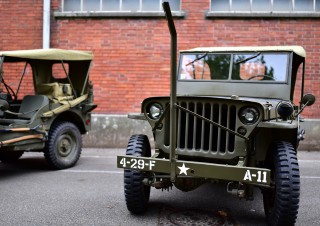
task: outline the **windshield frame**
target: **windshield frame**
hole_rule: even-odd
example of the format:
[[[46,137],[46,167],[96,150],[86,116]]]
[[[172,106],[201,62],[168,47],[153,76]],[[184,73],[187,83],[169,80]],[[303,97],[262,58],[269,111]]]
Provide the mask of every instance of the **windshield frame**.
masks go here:
[[[231,83],[229,82],[242,83],[252,83],[275,84],[288,84],[290,81],[290,75],[291,71],[290,67],[291,61],[291,52],[282,51],[276,52],[272,51],[250,51],[228,52],[201,52],[195,51],[197,52],[180,52],[180,57],[178,66],[177,81],[182,82],[226,82]],[[274,55],[281,55],[286,56],[286,65],[281,66],[285,69],[285,73],[281,76],[285,78],[279,81],[267,80],[257,80],[253,79],[247,80],[246,79],[240,80],[232,79],[232,74],[234,71],[234,67],[236,64],[235,57],[239,55],[245,55],[248,57],[244,61],[239,63],[239,65],[246,63],[250,63],[250,61],[255,59],[259,56]],[[184,56],[193,55],[198,55],[192,62],[185,64],[194,67],[193,63],[202,62],[206,59],[212,55],[225,55],[230,55],[229,68],[229,73],[227,79],[211,79],[207,80],[201,79],[181,79],[182,72],[183,68],[182,64],[184,59],[183,58]],[[193,67],[193,74],[195,69]],[[210,74],[211,77],[211,71]],[[202,76],[203,79],[203,73]]]

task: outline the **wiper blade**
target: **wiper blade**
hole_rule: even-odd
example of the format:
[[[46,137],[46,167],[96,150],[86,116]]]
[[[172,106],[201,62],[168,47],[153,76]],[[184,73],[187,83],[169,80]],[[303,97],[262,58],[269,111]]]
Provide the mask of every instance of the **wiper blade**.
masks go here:
[[[195,62],[202,59],[208,55],[208,53],[205,53],[205,54],[197,58],[191,62],[188,63],[184,66],[187,66],[194,63]]]
[[[257,57],[262,53],[260,52],[257,53],[257,54],[244,59],[239,61],[235,63],[236,65],[247,61],[253,59]]]

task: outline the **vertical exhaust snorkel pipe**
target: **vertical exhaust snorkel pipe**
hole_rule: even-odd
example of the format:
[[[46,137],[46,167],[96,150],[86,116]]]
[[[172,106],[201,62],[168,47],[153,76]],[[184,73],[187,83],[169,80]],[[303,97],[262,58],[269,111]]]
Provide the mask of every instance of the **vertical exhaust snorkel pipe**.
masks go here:
[[[176,178],[176,161],[175,157],[176,143],[176,104],[177,100],[176,89],[177,84],[176,83],[176,71],[177,49],[177,35],[174,23],[172,16],[170,7],[168,2],[163,2],[162,5],[166,16],[171,37],[171,68],[170,87],[171,91],[170,100],[170,173],[171,171],[170,176],[171,182],[174,182]]]

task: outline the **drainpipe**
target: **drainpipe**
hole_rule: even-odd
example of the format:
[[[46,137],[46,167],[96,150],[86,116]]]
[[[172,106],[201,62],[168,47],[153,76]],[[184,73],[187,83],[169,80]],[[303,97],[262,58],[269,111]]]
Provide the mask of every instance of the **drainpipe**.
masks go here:
[[[43,49],[46,49],[50,48],[50,0],[43,0]]]

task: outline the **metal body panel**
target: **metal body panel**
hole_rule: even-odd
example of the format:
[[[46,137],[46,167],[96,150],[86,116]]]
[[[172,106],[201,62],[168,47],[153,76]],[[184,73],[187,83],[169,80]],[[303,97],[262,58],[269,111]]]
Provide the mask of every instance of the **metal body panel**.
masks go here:
[[[227,99],[233,95],[240,97],[251,97],[262,98],[264,97],[268,99],[277,98],[281,97],[284,100],[290,100],[290,94],[291,86],[287,84],[276,84],[272,83],[266,84],[260,84],[252,82],[248,83],[232,82],[219,82],[197,81],[177,81],[177,95],[184,96],[225,96]]]
[[[218,124],[232,131],[237,131],[239,127],[246,126],[247,133],[242,137],[236,135],[229,132],[224,129],[211,124],[195,116],[178,109],[176,123],[177,127],[176,146],[176,155],[199,157],[214,159],[233,159],[242,156],[246,156],[247,152],[247,146],[246,142],[254,131],[259,121],[263,120],[263,114],[260,115],[258,121],[254,124],[245,126],[238,118],[238,113],[241,108],[248,106],[253,106],[263,112],[265,108],[259,103],[253,102],[246,100],[238,100],[209,97],[178,97],[177,102],[178,105],[185,107],[203,117],[213,121]],[[145,116],[154,129],[155,143],[155,148],[161,150],[166,153],[169,153],[170,146],[169,135],[169,114],[165,115],[161,122],[162,126],[157,128],[156,121],[151,119],[146,111],[152,103],[159,103],[163,106],[168,106],[169,99],[165,97],[145,99],[142,104]]]
[[[306,106],[313,105],[315,98],[311,94],[303,97],[305,60],[305,50],[299,46],[226,47],[202,47],[180,52],[180,57],[178,75],[174,65],[176,61],[176,35],[168,1],[162,4],[167,17],[171,36],[171,60],[170,97],[147,97],[142,103],[140,115],[128,116],[133,119],[144,119],[148,121],[153,131],[155,144],[155,154],[151,157],[143,157],[150,156],[150,145],[145,135],[134,135],[130,138],[126,156],[117,156],[117,168],[125,168],[125,192],[128,210],[135,213],[137,207],[143,212],[146,207],[141,205],[149,195],[150,186],[160,189],[170,189],[173,185],[183,191],[190,191],[207,182],[228,181],[227,192],[242,198],[253,200],[253,186],[262,187],[265,208],[267,216],[286,216],[287,212],[298,209],[299,185],[299,174],[296,152],[299,141],[303,139],[304,132],[299,129],[299,115]],[[302,77],[301,101],[298,106],[293,104],[293,99],[298,70]],[[283,210],[282,199],[295,199],[294,203],[288,203],[288,208]],[[302,70],[298,69],[302,63]],[[277,213],[283,211],[282,215]]]
[[[274,120],[272,121],[260,122],[258,125],[258,127],[264,128],[281,129],[297,129],[299,125],[298,126],[298,122],[294,120],[292,121],[286,121]]]
[[[250,167],[234,166],[218,164],[208,163],[189,161],[185,161],[177,160],[175,165],[176,165],[175,171],[177,172],[176,177],[179,178],[179,176],[185,177],[184,176],[196,178],[202,178],[223,180],[232,181],[239,181],[246,184],[251,184],[266,187],[270,187],[270,171],[269,169]],[[169,174],[171,172],[170,167],[170,161],[167,159],[161,159],[141,157],[123,156],[117,156],[117,167],[122,168],[138,170],[143,171],[150,171],[152,172]]]
[[[1,109],[0,120],[0,150],[8,150],[37,151],[45,146],[45,141],[47,140],[50,129],[55,122],[63,121],[73,123],[80,131],[83,134],[90,130],[90,113],[96,106],[93,102],[93,86],[88,78],[93,54],[89,51],[85,51],[54,49],[38,49],[34,50],[21,50],[0,52],[0,80],[6,89],[2,89],[1,98],[8,109]],[[18,70],[18,65],[14,62],[21,62],[25,63],[18,87],[15,91],[5,83],[2,76],[7,74],[3,72],[3,65],[7,64],[5,70],[11,69]],[[25,76],[27,64],[31,66],[32,72],[31,73],[35,92],[34,95],[28,95],[21,99],[17,98],[19,91],[23,92],[24,88],[30,87],[20,87],[21,83]],[[65,74],[65,78],[54,77],[53,72],[53,68],[55,64],[61,65]],[[15,98],[12,98],[12,93],[16,93]],[[68,64],[68,70],[66,70],[65,64]],[[8,93],[3,92],[7,90]],[[47,101],[41,101],[42,99]]]

